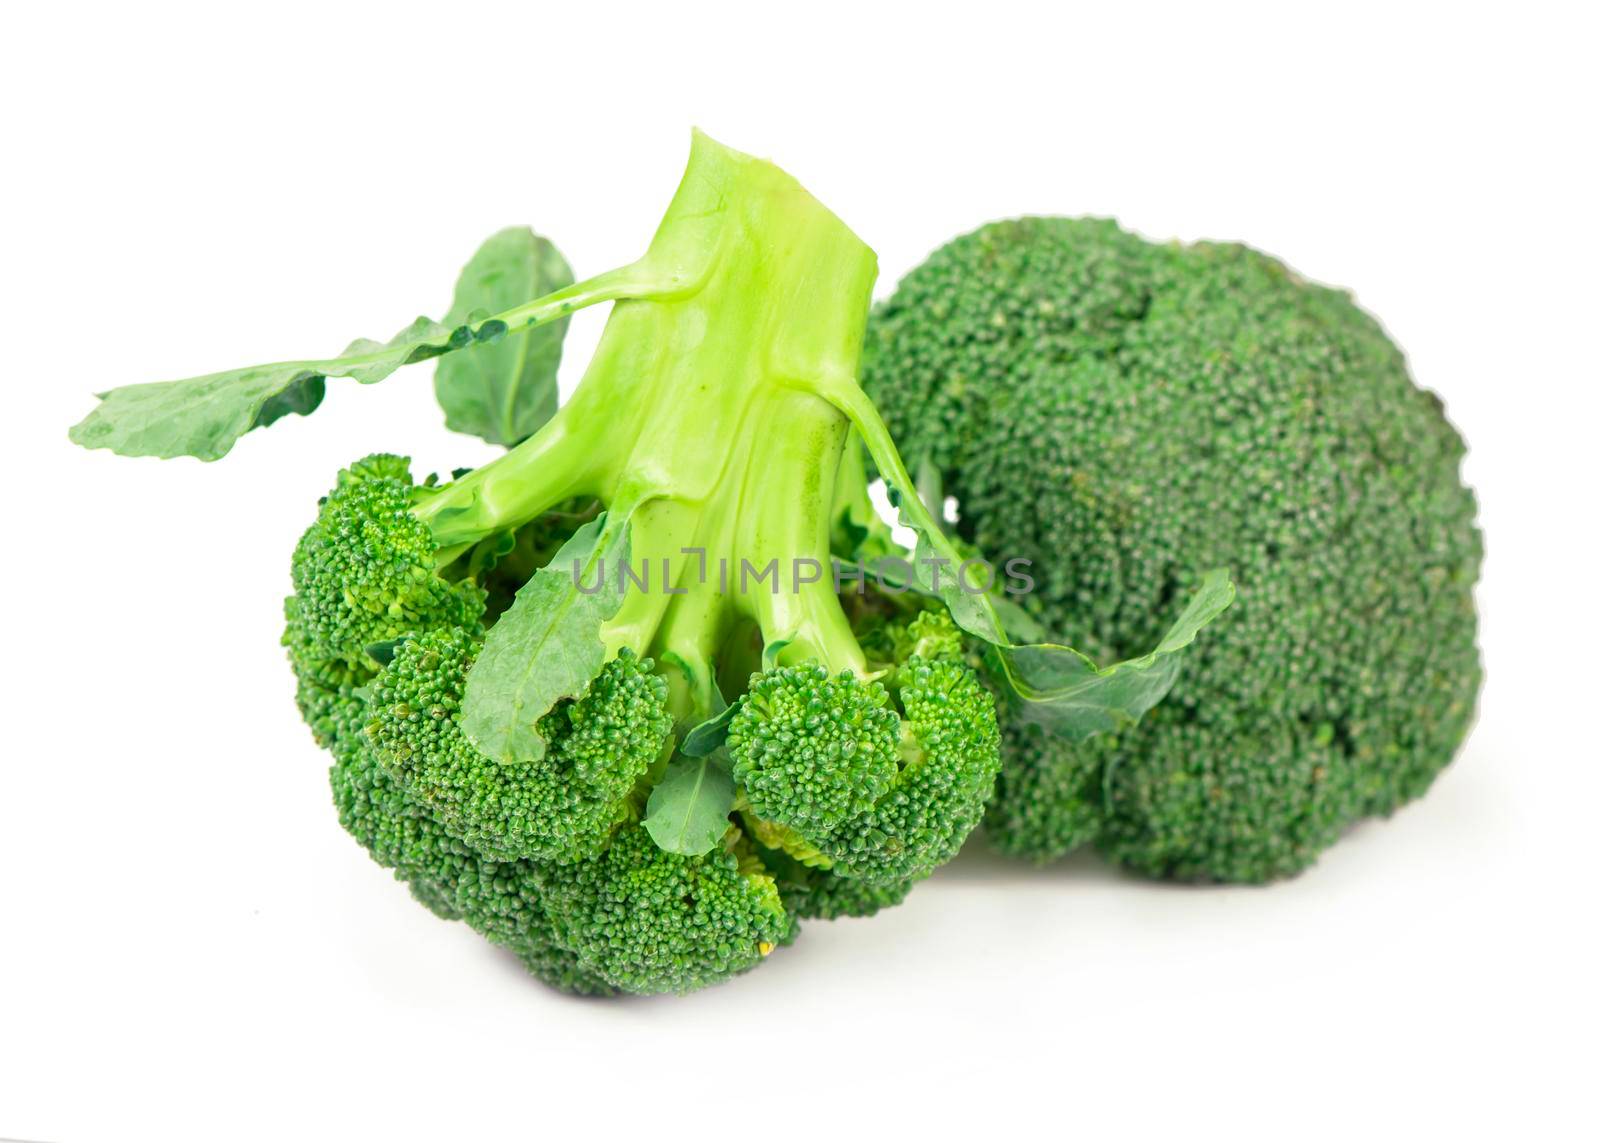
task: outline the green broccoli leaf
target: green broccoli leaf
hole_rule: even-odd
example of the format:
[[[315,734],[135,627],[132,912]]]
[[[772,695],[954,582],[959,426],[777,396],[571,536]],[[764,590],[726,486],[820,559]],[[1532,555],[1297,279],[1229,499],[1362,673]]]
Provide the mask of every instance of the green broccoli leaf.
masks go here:
[[[1144,655],[1102,668],[1073,647],[1047,642],[1016,644],[1009,639],[993,596],[963,587],[957,574],[963,554],[945,538],[916,497],[901,497],[901,524],[912,528],[918,539],[912,563],[917,588],[942,600],[959,627],[990,644],[989,662],[997,663],[1010,695],[1024,716],[1075,742],[1135,723],[1170,691],[1178,676],[1182,652],[1200,631],[1231,604],[1236,590],[1225,568],[1208,570],[1186,607],[1154,649]],[[906,510],[909,499],[924,511]]]
[[[660,291],[671,273],[643,260],[531,300],[524,300],[492,317],[471,319],[452,328],[420,316],[386,344],[359,338],[337,357],[253,366],[182,380],[124,386],[99,394],[100,404],[68,431],[71,441],[87,448],[106,448],[121,455],[169,458],[189,455],[209,462],[223,457],[246,432],[274,423],[289,413],[309,414],[320,405],[327,377],[349,377],[364,385],[379,382],[403,366],[481,344],[491,345],[526,334],[586,306]]]
[[[1225,569],[1210,570],[1180,616],[1152,652],[1102,669],[1077,649],[1052,643],[1015,644],[1009,639],[982,572],[976,568],[963,580],[962,565],[969,558],[945,534],[908,473],[877,410],[852,378],[820,381],[813,387],[851,420],[898,505],[901,525],[911,528],[917,537],[910,576],[916,589],[943,601],[957,625],[991,645],[986,659],[996,666],[1011,696],[1029,718],[1076,742],[1133,723],[1166,695],[1176,679],[1182,653],[1202,629],[1231,604],[1235,589]]]
[[[536,724],[560,699],[581,697],[604,663],[604,648],[599,636],[600,626],[617,611],[623,595],[616,587],[616,567],[627,560],[629,548],[628,516],[608,512],[579,528],[549,563],[521,588],[513,603],[490,630],[467,678],[460,721],[464,731],[481,752],[504,763],[542,759],[547,745]]]
[[[659,848],[671,853],[694,856],[709,852],[717,846],[729,827],[729,816],[735,800],[735,785],[729,766],[719,752],[698,758],[677,758],[670,764],[665,775],[652,791],[647,804],[643,825]]]
[[[505,529],[494,533],[474,545],[467,555],[466,564],[466,577],[478,583],[499,564],[500,560],[512,552],[517,544],[515,530]]]
[[[494,343],[478,341],[464,351],[441,359],[435,371],[435,391],[450,429],[479,436],[487,442],[511,447],[529,436],[553,415],[558,403],[557,372],[568,321],[565,317],[538,328],[513,332]],[[483,243],[460,274],[446,324],[453,328],[573,284],[571,268],[553,244],[524,226],[499,231]]]
[[[379,381],[404,364],[445,352],[451,334],[444,326],[420,317],[385,344],[360,338],[336,358],[250,367],[185,380],[119,387],[99,395],[102,403],[69,431],[70,440],[87,448],[109,448],[122,455],[170,458],[187,454],[207,461],[221,458],[246,431],[271,424],[288,413],[309,414],[320,405],[325,377],[349,376],[365,384]]]
[[[991,591],[990,596],[993,607],[1007,634],[1032,643],[1046,642],[1048,638],[1046,630],[1040,622],[1013,599],[1000,592]]]
[[[1003,645],[994,647],[1022,715],[1076,741],[1133,724],[1169,692],[1181,669],[1181,653],[1200,631],[1232,603],[1235,589],[1225,569],[1209,570],[1181,614],[1151,652],[1101,669],[1080,652],[1055,644]]]
[[[405,643],[410,636],[403,636],[399,638],[368,644],[364,649],[367,656],[377,663],[385,667],[390,664],[401,645]]]
[[[679,748],[680,753],[689,758],[699,758],[706,757],[722,747],[728,736],[730,723],[738,710],[739,702],[726,706],[716,715],[694,726],[685,736]]]
[[[297,379],[285,388],[267,400],[256,413],[252,427],[267,427],[282,417],[290,414],[309,415],[319,406],[325,394],[325,376],[318,374],[307,374]]]

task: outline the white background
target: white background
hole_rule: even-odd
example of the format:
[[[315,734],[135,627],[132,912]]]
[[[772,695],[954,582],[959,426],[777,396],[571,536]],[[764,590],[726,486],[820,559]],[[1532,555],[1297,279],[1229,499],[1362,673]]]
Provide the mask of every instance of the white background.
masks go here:
[[[5,17],[3,229],[6,729],[0,775],[0,1135],[39,1139],[750,1137],[1401,1138],[1595,1138],[1597,693],[1594,561],[1597,289],[1595,27],[1582,8],[1360,5],[1010,7],[734,6],[345,6],[18,6]],[[884,290],[946,237],[1020,211],[1113,214],[1150,237],[1245,239],[1319,280],[1350,286],[1382,318],[1468,439],[1489,551],[1481,595],[1489,683],[1471,743],[1425,801],[1356,832],[1299,880],[1265,889],[1152,886],[1114,875],[1088,855],[1037,871],[973,847],[899,908],[874,920],[819,924],[751,976],[691,998],[579,1003],[546,991],[464,927],[437,922],[340,832],[277,645],[289,550],[339,465],[374,448],[412,452],[423,471],[481,462],[488,447],[444,432],[424,366],[367,391],[336,381],[321,413],[246,439],[223,463],[131,461],[68,447],[64,432],[103,387],[332,350],[445,308],[457,267],[489,231],[525,221],[554,236],[582,275],[640,252],[678,178],[691,124],[784,164],[880,251]],[[590,313],[569,340],[568,384],[601,325]]]

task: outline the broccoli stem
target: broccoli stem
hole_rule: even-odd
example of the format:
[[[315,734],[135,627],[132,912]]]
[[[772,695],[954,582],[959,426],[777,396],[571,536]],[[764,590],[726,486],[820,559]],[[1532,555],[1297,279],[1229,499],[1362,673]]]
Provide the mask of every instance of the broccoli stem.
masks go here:
[[[834,671],[865,672],[865,657],[852,632],[833,585],[830,543],[832,501],[849,425],[836,409],[808,393],[790,389],[773,397],[773,423],[792,426],[767,447],[760,468],[752,467],[741,522],[746,528],[738,547],[760,561],[770,554],[778,563],[778,579],[770,589],[750,594],[745,601],[747,613],[759,623],[767,646],[783,645],[777,657],[779,664],[815,660]],[[773,479],[781,473],[790,479]]]
[[[415,512],[429,527],[445,561],[487,535],[520,526],[574,496],[593,496],[628,527],[629,591],[600,633],[608,658],[627,648],[672,662],[687,678],[682,701],[700,709],[710,703],[727,642],[752,622],[759,627],[766,659],[783,664],[817,660],[831,671],[865,671],[866,661],[833,588],[830,547],[833,503],[849,423],[841,411],[795,378],[855,376],[876,265],[875,256],[843,223],[780,170],[697,136],[685,178],[646,256],[629,268],[507,312],[507,318],[552,313],[562,304],[608,295],[617,299],[586,375],[567,403],[532,437],[498,459],[419,501]]]
[[[955,558],[958,554],[943,534],[943,527],[917,493],[917,486],[906,467],[881,415],[862,389],[854,373],[819,376],[806,387],[836,408],[847,418],[890,487],[900,491],[898,508],[904,521],[926,533],[940,554]]]
[[[448,564],[462,549],[495,532],[522,526],[573,496],[597,494],[591,441],[569,431],[569,422],[559,417],[502,457],[421,498],[412,512],[427,525],[439,547],[438,564]]]

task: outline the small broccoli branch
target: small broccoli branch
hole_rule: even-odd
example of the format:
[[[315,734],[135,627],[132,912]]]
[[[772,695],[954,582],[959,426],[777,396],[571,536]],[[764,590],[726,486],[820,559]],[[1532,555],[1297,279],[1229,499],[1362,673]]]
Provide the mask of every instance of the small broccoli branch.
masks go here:
[[[413,508],[413,514],[427,524],[439,548],[435,563],[442,568],[455,560],[463,551],[493,534],[519,528],[573,497],[596,493],[590,444],[553,422],[504,456],[438,489],[423,490]]]
[[[858,433],[852,427],[841,460],[835,489],[832,516],[834,555],[846,561],[867,564],[887,558],[903,559],[906,553],[894,538],[892,529],[878,513],[870,498],[868,474],[865,463],[866,454]]]

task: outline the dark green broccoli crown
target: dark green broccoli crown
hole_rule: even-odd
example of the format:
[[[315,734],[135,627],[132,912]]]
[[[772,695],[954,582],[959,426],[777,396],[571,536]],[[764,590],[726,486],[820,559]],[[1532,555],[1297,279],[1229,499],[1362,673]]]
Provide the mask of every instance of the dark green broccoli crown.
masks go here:
[[[791,924],[772,879],[752,856],[721,848],[694,858],[661,851],[640,825],[623,826],[604,853],[585,862],[538,866],[539,897],[564,945],[573,950],[582,969],[630,992],[688,992],[747,970],[787,939]]]
[[[443,823],[486,857],[508,860],[530,857],[553,861],[575,860],[596,854],[630,811],[629,794],[661,751],[672,724],[665,710],[666,683],[649,673],[651,664],[626,651],[606,664],[580,699],[564,701],[540,720],[540,731],[550,746],[537,762],[499,763],[474,748],[458,724],[467,672],[482,641],[476,633],[444,627],[403,643],[371,687],[371,720],[365,729],[380,759],[412,798],[427,805]]]
[[[1030,558],[1038,590],[1023,601],[1056,636],[1105,659],[1145,650],[1205,567],[1227,565],[1238,586],[1237,603],[1189,652],[1173,692],[1133,730],[1072,747],[1022,724],[1006,727],[1007,765],[988,825],[1003,849],[1046,859],[1093,838],[1116,859],[1158,875],[1258,881],[1298,871],[1359,818],[1388,812],[1424,791],[1468,730],[1480,681],[1472,591],[1482,555],[1473,497],[1458,477],[1463,446],[1433,396],[1412,384],[1400,352],[1346,294],[1303,282],[1277,262],[1239,245],[1153,246],[1108,222],[1034,218],[994,224],[950,243],[908,276],[870,324],[864,381],[912,464],[932,460],[959,503],[961,533],[991,556]]]
[[[412,515],[412,482],[407,458],[378,454],[357,462],[340,473],[335,487],[323,501],[317,519],[298,542],[290,567],[295,593],[289,608],[290,630],[285,639],[293,654],[308,660],[337,660],[355,666],[369,661],[367,648],[434,627],[475,628],[483,612],[483,594],[473,583],[449,583],[434,571],[437,547],[427,527]]]
[[[894,672],[894,687],[902,710],[898,715],[890,704],[890,691],[877,681],[864,683],[849,674],[831,677],[815,666],[776,669],[757,676],[730,726],[727,744],[735,775],[756,818],[779,829],[754,827],[765,840],[838,875],[889,887],[926,876],[954,854],[980,819],[1000,764],[994,700],[972,671],[958,661],[912,658]],[[812,812],[818,804],[829,808],[825,815]]]

